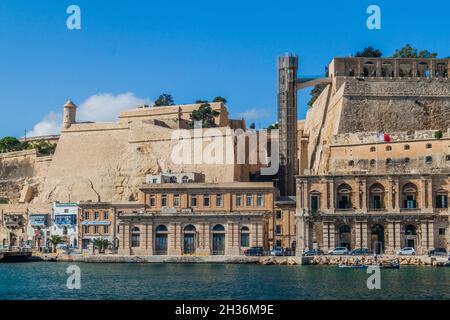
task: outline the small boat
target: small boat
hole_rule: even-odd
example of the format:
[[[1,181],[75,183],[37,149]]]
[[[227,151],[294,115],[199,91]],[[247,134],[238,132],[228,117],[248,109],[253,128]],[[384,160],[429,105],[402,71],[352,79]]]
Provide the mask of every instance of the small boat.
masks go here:
[[[365,269],[371,266],[373,267],[377,267],[387,269],[398,269],[400,268],[400,264],[398,263],[390,263],[388,264],[383,264],[377,265],[379,264],[365,265],[347,265],[343,264],[339,265],[339,268],[354,268]]]

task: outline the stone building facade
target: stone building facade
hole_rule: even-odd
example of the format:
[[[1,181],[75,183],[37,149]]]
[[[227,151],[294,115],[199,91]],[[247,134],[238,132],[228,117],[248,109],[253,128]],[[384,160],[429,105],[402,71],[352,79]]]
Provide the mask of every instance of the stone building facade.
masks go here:
[[[394,253],[404,247],[415,247],[417,254],[425,254],[430,250],[438,247],[450,250],[450,232],[448,200],[450,184],[450,84],[448,80],[450,59],[393,59],[371,58],[334,58],[329,67],[330,83],[308,112],[299,132],[299,175],[297,179],[297,218],[298,254],[307,249],[317,248],[326,251],[342,246],[350,248],[367,248],[372,252]]]
[[[268,222],[273,210],[273,206],[275,191],[271,183],[246,183],[237,182],[216,184],[200,183],[177,183],[144,185],[141,189],[140,202],[143,208],[139,210],[122,210],[117,212],[117,222],[118,254],[129,255],[241,255],[247,249],[253,246],[259,246],[268,249]]]
[[[297,230],[296,226],[297,220],[295,216],[296,212],[296,196],[280,196],[275,199],[274,211],[269,221],[269,244],[270,248],[279,247],[286,249],[291,249],[295,251],[296,247],[296,234]]]

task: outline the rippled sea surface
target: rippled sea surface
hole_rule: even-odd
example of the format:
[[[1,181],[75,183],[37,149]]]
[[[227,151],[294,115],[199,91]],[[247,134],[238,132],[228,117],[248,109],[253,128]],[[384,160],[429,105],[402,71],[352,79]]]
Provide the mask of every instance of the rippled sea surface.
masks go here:
[[[341,269],[331,266],[273,266],[251,265],[201,264],[99,264],[77,263],[81,270],[81,290],[68,290],[66,284],[69,276],[66,271],[70,263],[53,263],[38,262],[34,263],[0,264],[0,299],[99,299],[104,300],[117,299],[150,300],[169,299],[247,299],[253,300],[264,299],[383,299],[450,299],[450,267],[403,267],[398,270],[392,269],[381,269],[381,290],[369,290],[366,283],[369,276],[364,269]]]

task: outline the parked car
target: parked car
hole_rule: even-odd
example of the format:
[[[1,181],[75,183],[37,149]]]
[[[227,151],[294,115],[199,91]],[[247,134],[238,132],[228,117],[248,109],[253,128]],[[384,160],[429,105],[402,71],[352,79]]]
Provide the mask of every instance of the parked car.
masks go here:
[[[329,251],[329,254],[334,255],[348,255],[349,253],[349,252],[348,248],[344,247],[337,247],[333,250]]]
[[[369,254],[369,250],[366,248],[358,248],[354,249],[349,253],[354,256],[357,255],[367,255]]]
[[[251,247],[251,248],[246,250],[244,253],[245,256],[263,256],[264,254],[264,248],[260,247]]]
[[[270,252],[270,256],[283,256],[284,254],[283,249],[280,247],[274,247]]]
[[[396,253],[399,255],[415,255],[416,253],[415,249],[411,247],[405,247],[403,248]]]
[[[303,253],[303,256],[311,256],[322,255],[324,254],[322,250],[316,249],[311,249],[313,250],[308,250]]]
[[[433,256],[447,256],[447,252],[445,248],[435,248],[434,250],[430,250],[428,254],[430,257]]]

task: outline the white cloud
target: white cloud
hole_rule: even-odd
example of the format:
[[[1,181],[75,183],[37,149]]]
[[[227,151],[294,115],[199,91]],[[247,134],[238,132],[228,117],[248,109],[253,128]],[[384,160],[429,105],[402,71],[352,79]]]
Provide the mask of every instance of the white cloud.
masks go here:
[[[267,119],[271,117],[271,113],[270,110],[264,109],[252,108],[244,111],[236,114],[237,117],[246,119],[247,120],[256,120]]]
[[[36,124],[31,131],[27,133],[27,136],[30,137],[40,136],[51,135],[59,134],[61,128],[62,122],[62,114],[53,112],[50,112],[44,119],[44,120]]]
[[[80,104],[77,110],[77,121],[83,121],[106,122],[116,121],[118,116],[121,111],[128,110],[144,104],[149,105],[153,105],[153,102],[146,98],[141,98],[137,97],[131,92],[116,95],[109,93],[97,94],[90,97]],[[59,134],[62,126],[63,113],[57,113],[52,111],[44,119],[44,120],[36,124],[32,130],[26,135],[30,137]]]
[[[77,119],[81,121],[107,122],[116,121],[120,112],[131,109],[143,104],[150,105],[154,105],[149,99],[136,97],[132,92],[127,92],[127,93],[115,95],[110,93],[93,95],[84,101],[79,107],[77,111]]]

